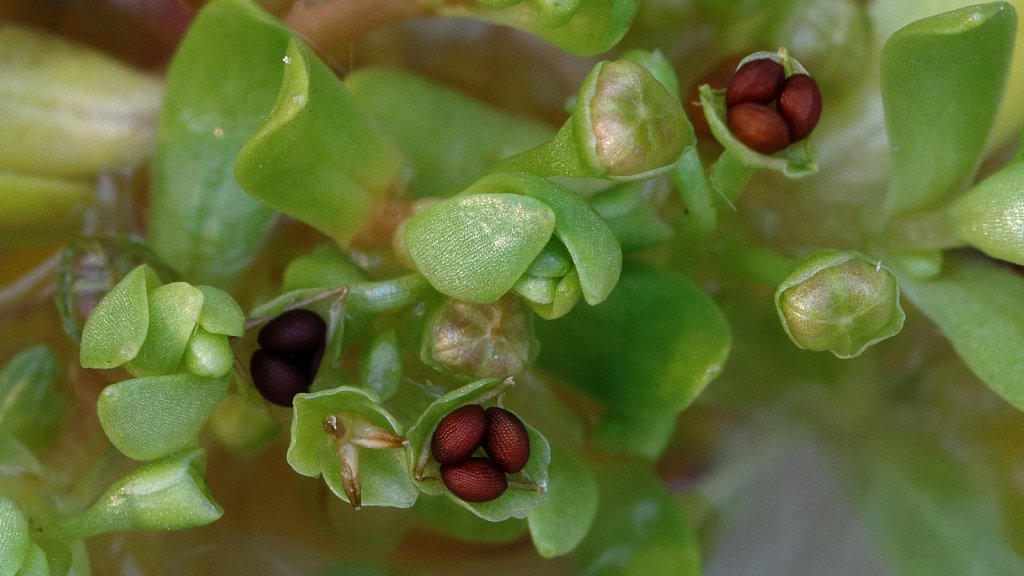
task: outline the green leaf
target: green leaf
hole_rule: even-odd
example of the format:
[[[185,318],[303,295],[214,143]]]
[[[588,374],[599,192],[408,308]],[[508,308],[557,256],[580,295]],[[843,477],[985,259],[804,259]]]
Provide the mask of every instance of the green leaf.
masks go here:
[[[177,453],[160,460],[143,465],[117,481],[84,513],[66,519],[60,529],[73,539],[109,532],[133,530],[177,530],[201,526],[219,519],[223,513],[222,508],[214,501],[205,484],[202,461],[205,453],[200,449]]]
[[[211,379],[189,374],[135,378],[107,386],[101,393],[97,403],[97,414],[104,431],[113,444],[124,454],[136,460],[149,460],[165,456],[194,442],[203,425],[227,390],[228,378]]]
[[[198,376],[216,378],[227,375],[233,367],[235,356],[227,337],[222,334],[213,334],[197,326],[188,342],[184,353],[183,364],[187,371]]]
[[[398,183],[403,164],[396,148],[366,115],[346,88],[328,68],[297,40],[291,40],[284,56],[285,70],[277,101],[267,120],[259,127],[241,150],[235,168],[238,181],[247,192],[272,207],[307,223],[335,239],[340,245],[347,246],[362,226],[377,210]]]
[[[678,576],[698,576],[701,571],[700,554],[696,534],[677,508],[650,467],[629,463],[608,463],[596,469],[600,499],[600,505],[590,532],[574,553],[580,573],[597,576],[672,574]]]
[[[603,218],[619,243],[623,251],[642,249],[658,244],[672,237],[673,229],[662,220],[657,211],[643,194],[644,184],[636,182],[617,185],[598,193],[589,199],[590,204]],[[705,213],[710,212],[711,224],[705,228],[710,230],[714,225],[714,210],[711,206],[709,193],[706,184],[700,189],[704,194],[708,194]],[[684,162],[693,158],[695,152],[684,154],[683,160],[671,171],[670,176],[678,173]],[[695,218],[697,211],[692,203],[686,203],[691,218]],[[699,166],[700,178],[704,181],[703,166]]]
[[[906,273],[900,273],[899,280],[906,296],[932,320],[944,334],[959,355],[975,374],[997,393],[1018,409],[1024,410],[1024,357],[1020,352],[1024,347],[1024,307],[1020,306],[1024,298],[1024,278],[1015,272],[990,262],[968,258],[951,256],[946,259],[942,273],[931,279],[922,279]]]
[[[0,476],[6,475],[11,476],[27,474],[32,474],[42,477],[45,473],[43,466],[30,449],[26,446],[16,437],[0,427]]]
[[[245,315],[241,308],[232,296],[220,289],[210,286],[195,286],[203,294],[203,302],[198,321],[200,327],[210,333],[238,337],[242,336],[245,331]]]
[[[295,398],[291,432],[291,440],[287,453],[287,462],[299,474],[312,477],[323,475],[325,482],[340,499],[349,502],[340,470],[339,451],[343,442],[325,430],[325,419],[330,416],[336,417],[341,427],[357,422],[365,423],[354,427],[375,426],[392,434],[401,435],[403,431],[401,424],[379,404],[379,400],[371,393],[358,388],[338,387],[318,392],[297,394]],[[374,448],[358,447],[359,479],[363,506],[390,506],[404,508],[412,506],[419,493],[412,480],[408,465],[408,456],[405,448]]]
[[[954,233],[961,240],[979,249],[993,257],[1024,266],[1024,220],[1020,215],[1024,201],[1024,162],[1015,162],[982,181],[954,203],[948,213]]]
[[[547,495],[544,501],[530,512],[527,518],[532,540],[540,555],[545,559],[570,553],[581,542],[590,529],[597,512],[598,504],[598,491],[596,481],[587,464],[572,451],[557,448],[553,450],[548,472]]]
[[[555,213],[544,204],[521,194],[491,193],[460,196],[442,201],[425,209],[407,221],[404,234],[406,250],[421,274],[439,291],[454,298],[476,303],[491,303],[507,293],[547,243],[555,227]],[[488,180],[475,183],[473,190],[485,186]]]
[[[226,447],[240,457],[250,456],[257,453],[275,440],[283,428],[268,412],[253,407],[239,395],[227,395],[216,407],[209,420],[210,429]]]
[[[519,519],[511,519],[499,522],[490,522],[479,517],[447,498],[430,497],[417,500],[414,511],[429,522],[434,527],[445,534],[463,541],[495,544],[511,542],[523,536],[527,529],[526,521]]]
[[[126,367],[134,376],[149,376],[177,372],[189,341],[198,323],[204,300],[202,291],[185,282],[176,282],[161,286],[149,292],[148,297],[149,324],[145,340],[137,355],[127,363]]]
[[[45,551],[34,543],[30,543],[29,551],[22,565],[18,571],[16,576],[49,576],[51,572]]]
[[[542,304],[527,300],[527,303],[535,313],[547,320],[559,318],[570,312],[578,302],[582,293],[579,276],[574,268],[557,282],[551,294],[550,302]]]
[[[641,457],[655,462],[665,449],[675,433],[679,417],[676,413],[638,415],[620,412],[613,409],[605,412],[594,435],[594,443],[598,448],[616,451]]]
[[[23,351],[9,361],[0,374],[0,429],[5,430],[33,450],[42,450],[52,445],[70,409],[68,394],[64,387],[59,358],[53,350],[44,345],[38,345]]]
[[[299,257],[289,263],[284,273],[281,290],[283,292],[312,288],[330,288],[361,283],[368,281],[366,274],[335,246],[327,244],[322,244],[309,253]]]
[[[168,69],[164,106],[158,131],[157,151],[153,166],[152,199],[149,239],[156,254],[191,281],[224,287],[233,284],[255,256],[276,217],[273,210],[244,193],[234,178],[233,165],[243,144],[264,119],[275,101],[282,75],[282,58],[292,34],[283,24],[248,0],[215,0],[206,4],[193,22]]]
[[[0,245],[12,245],[74,235],[81,229],[83,216],[93,196],[94,185],[90,182],[22,174],[0,170]]]
[[[916,21],[893,34],[883,48],[881,64],[881,85],[892,160],[892,184],[885,202],[887,216],[934,207],[965,183],[976,168],[1001,100],[1016,32],[1016,13],[1006,1],[970,6]]]
[[[359,377],[361,385],[371,390],[382,400],[390,398],[398,389],[403,373],[403,362],[397,334],[394,329],[388,329],[377,333],[365,348],[359,364]]]
[[[673,273],[636,263],[626,263],[616,289],[604,303],[593,307],[578,307],[562,319],[537,323],[537,333],[541,342],[540,365],[610,408],[625,412],[678,412],[687,406],[721,371],[731,346],[731,334],[724,316],[708,295],[687,280]]]
[[[551,136],[552,130],[543,124],[510,115],[437,83],[404,71],[367,68],[360,68],[347,77],[344,83],[360,103],[393,138],[410,164],[411,178],[409,189],[413,197],[447,196],[463,188],[475,177],[497,160],[542,143]]]
[[[3,536],[0,540],[0,576],[14,576],[24,562],[30,551],[29,527],[26,519],[16,503],[0,492],[0,532]]]
[[[99,303],[86,321],[82,335],[80,355],[80,364],[86,368],[114,368],[136,357],[143,345],[149,326],[148,291],[160,284],[155,274],[148,266],[140,265],[127,274]]]
[[[572,257],[584,298],[588,304],[594,305],[604,301],[615,287],[621,271],[622,261],[622,251],[615,236],[605,221],[586,201],[569,189],[550,182],[547,187],[540,185],[532,186],[524,185],[520,188],[527,195],[539,200],[549,207],[555,213],[555,226],[554,233],[565,246]],[[526,174],[504,175],[504,178],[533,179]]]
[[[106,55],[58,37],[8,21],[0,29],[0,75],[4,80],[0,93],[0,126],[4,126],[4,136],[0,141],[0,169],[43,176],[90,177],[100,172],[137,164],[151,153],[154,121],[161,104],[161,84],[157,78],[132,70]]]
[[[552,0],[535,0],[531,2],[507,3],[502,7],[476,6],[469,4],[446,5],[439,9],[440,13],[450,16],[473,17],[490,22],[515,27],[545,39],[563,50],[578,56],[590,56],[603,53],[615,46],[628,30],[639,6],[639,0],[585,0],[571,3]],[[579,8],[572,8],[577,3]]]

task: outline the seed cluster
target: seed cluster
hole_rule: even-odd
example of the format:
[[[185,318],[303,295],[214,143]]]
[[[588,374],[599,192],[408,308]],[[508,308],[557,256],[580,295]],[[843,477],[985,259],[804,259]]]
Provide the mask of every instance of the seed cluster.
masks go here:
[[[283,406],[292,406],[294,396],[299,393],[307,392],[320,364],[324,349],[326,334],[326,322],[314,312],[303,309],[294,309],[285,312],[268,322],[260,331],[257,338],[260,348],[253,353],[250,363],[250,373],[257,390],[270,402]]]
[[[775,153],[808,136],[819,121],[822,105],[821,94],[815,81],[808,74],[798,73],[786,77],[783,65],[769,58],[750,61],[740,67],[729,82],[726,89],[727,123],[730,130],[748,147],[765,154]]]
[[[501,496],[508,487],[507,474],[517,473],[525,467],[530,455],[530,444],[528,434],[521,420],[510,411],[497,407],[484,408],[477,404],[463,406],[451,412],[440,421],[431,438],[431,453],[440,466],[440,474],[445,485],[454,495],[467,502],[483,502],[493,500]],[[487,457],[472,455],[482,447]]]

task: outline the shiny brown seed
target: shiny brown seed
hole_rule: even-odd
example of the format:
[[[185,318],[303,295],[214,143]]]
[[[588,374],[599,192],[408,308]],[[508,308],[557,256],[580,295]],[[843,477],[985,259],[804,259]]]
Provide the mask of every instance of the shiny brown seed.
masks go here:
[[[523,469],[530,457],[530,443],[527,431],[521,420],[513,413],[502,408],[491,407],[486,410],[487,428],[483,441],[483,447],[486,452],[496,464],[508,473],[516,473]]]
[[[795,74],[786,79],[779,97],[778,110],[789,126],[791,140],[796,141],[804,139],[812,132],[819,120],[822,108],[822,100],[819,88],[813,78],[806,74]]]
[[[457,497],[467,502],[483,502],[493,500],[501,496],[508,487],[508,482],[504,472],[494,463],[486,458],[474,457],[460,462],[441,466],[440,471],[442,480],[447,488]]]
[[[293,309],[285,312],[271,320],[260,330],[257,339],[259,345],[263,348],[271,351],[283,353],[296,353],[314,350],[324,343],[326,332],[326,323],[319,315],[311,311],[303,309]]]
[[[737,138],[749,147],[764,154],[771,154],[786,148],[789,144],[789,128],[781,115],[773,109],[762,104],[742,103],[728,109],[727,122],[729,128]]]
[[[785,70],[782,64],[771,59],[765,58],[748,62],[739,68],[728,83],[726,91],[726,102],[729,107],[746,102],[766,104],[778,97],[783,85],[785,77]]]
[[[487,427],[487,419],[483,407],[476,404],[461,406],[445,416],[438,424],[431,439],[431,452],[435,460],[442,465],[458,463],[470,457],[480,445]]]
[[[295,394],[309,391],[310,381],[303,367],[287,356],[266,350],[260,349],[253,353],[250,363],[250,372],[254,385],[263,397],[272,403],[288,407],[292,406]]]

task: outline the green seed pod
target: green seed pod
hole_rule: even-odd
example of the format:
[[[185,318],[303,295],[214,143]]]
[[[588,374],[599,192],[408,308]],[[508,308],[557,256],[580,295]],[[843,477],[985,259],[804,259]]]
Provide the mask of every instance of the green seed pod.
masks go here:
[[[775,294],[775,302],[783,328],[798,347],[816,351],[830,350],[839,358],[851,358],[859,355],[868,347],[900,332],[906,317],[899,303],[899,288],[894,274],[879,262],[855,251],[824,250],[812,253],[802,260],[795,271],[779,286]]]
[[[951,206],[949,216],[954,234],[961,240],[996,258],[1024,266],[1024,163],[1018,162],[1009,166],[980,183]]]
[[[420,355],[422,361],[440,371],[461,380],[475,380],[483,378],[502,378],[519,375],[532,363],[537,354],[539,345],[533,333],[532,317],[522,306],[518,298],[510,294],[491,304],[475,304],[452,299],[445,300],[427,320]]]

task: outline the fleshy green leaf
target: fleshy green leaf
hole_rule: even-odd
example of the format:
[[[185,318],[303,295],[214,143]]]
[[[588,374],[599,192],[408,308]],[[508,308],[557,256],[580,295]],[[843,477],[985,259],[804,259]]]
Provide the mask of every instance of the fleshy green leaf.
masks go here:
[[[360,68],[347,77],[345,83],[362,105],[392,136],[411,164],[410,192],[414,197],[447,196],[461,189],[493,162],[542,143],[554,132],[547,126],[488,107],[476,100],[437,83],[404,71]]]
[[[177,374],[132,379],[107,386],[99,396],[96,411],[104,431],[115,447],[128,456],[137,460],[149,460],[165,456],[194,442],[203,425],[227,390],[227,378],[206,378],[189,374]]]
[[[51,574],[49,565],[45,551],[34,543],[30,543],[29,551],[22,565],[18,571],[16,576],[48,576]]]
[[[243,457],[257,453],[275,439],[281,431],[282,427],[268,412],[253,407],[239,395],[227,395],[216,407],[209,421],[210,429],[223,444],[236,454]]]
[[[408,220],[405,227],[405,245],[409,255],[421,273],[438,291],[457,299],[478,303],[488,303],[497,300],[511,288],[547,243],[555,227],[555,216],[552,210],[539,201],[518,194],[494,193],[459,196],[432,205]]]
[[[153,187],[149,237],[152,247],[163,260],[193,282],[225,286],[233,283],[254,257],[276,217],[272,209],[244,193],[234,178],[233,165],[240,149],[274,104],[282,75],[282,57],[292,34],[283,24],[248,0],[215,0],[206,4],[193,22],[168,69],[165,102],[158,131],[157,151],[153,167]]]
[[[325,244],[319,246],[309,253],[299,257],[289,263],[285,270],[281,289],[283,293],[301,289],[316,288],[329,288],[367,282],[368,278],[365,273],[346,256],[334,246]]]
[[[37,345],[22,352],[9,361],[0,374],[0,429],[6,430],[21,442],[35,450],[43,449],[51,445],[67,415],[69,407],[67,391],[62,388],[63,382],[59,358],[50,348],[44,345]]]
[[[325,429],[325,419],[330,416],[336,417],[340,426],[356,421],[364,422],[395,435],[402,435],[402,425],[384,409],[372,393],[357,388],[339,387],[318,392],[297,394],[295,398],[290,443],[287,454],[287,462],[299,474],[314,477],[323,475],[325,482],[339,498],[349,502],[340,470],[339,451],[342,442]],[[408,468],[408,456],[404,447],[388,448],[357,447],[359,465],[358,477],[361,488],[361,504],[365,506],[390,506],[404,508],[412,506],[419,494]]]
[[[247,192],[273,208],[297,218],[329,235],[342,245],[348,245],[367,219],[373,215],[399,180],[402,163],[395,147],[369,119],[338,78],[297,40],[291,40],[284,56],[285,69],[278,99],[268,118],[246,143],[239,155],[234,171],[239,182]]]
[[[957,200],[950,208],[949,215],[954,233],[963,241],[993,257],[1024,266],[1024,182],[1024,162],[1015,162],[983,181]]]
[[[591,307],[578,307],[562,319],[537,323],[538,336],[541,341],[540,364],[583,392],[608,406],[624,412],[672,412],[682,410],[721,372],[731,345],[730,330],[722,313],[708,295],[687,280],[673,273],[644,265],[626,263],[616,289],[604,303]]]
[[[197,327],[189,340],[184,353],[183,364],[186,370],[191,373],[200,376],[215,378],[227,375],[230,371],[236,358],[226,335],[209,333],[201,327]]]
[[[239,337],[243,335],[245,330],[245,315],[238,303],[227,293],[217,288],[209,286],[195,286],[203,293],[203,303],[198,322],[203,329],[211,333]]]
[[[519,519],[511,519],[499,522],[490,522],[479,517],[447,498],[430,497],[418,499],[414,511],[443,533],[467,542],[478,542],[492,544],[510,542],[519,538],[527,531],[526,521]]]
[[[901,274],[899,280],[906,296],[934,322],[945,335],[961,358],[988,386],[1018,409],[1024,410],[1024,357],[1020,352],[1024,347],[1024,307],[1020,306],[1024,298],[1024,277],[994,263],[959,257],[948,257],[941,274],[931,279],[921,279],[909,274]]]
[[[0,532],[3,536],[0,540],[0,576],[15,576],[30,551],[31,542],[29,538],[29,528],[27,520],[15,502],[0,492]]]
[[[188,343],[198,323],[204,300],[202,291],[185,282],[176,282],[161,286],[149,292],[148,297],[149,324],[145,340],[137,355],[128,362],[126,367],[134,376],[146,376],[168,374],[176,371],[182,361]]]
[[[69,177],[91,176],[102,171],[136,164],[150,154],[153,135],[153,124],[161,103],[161,84],[156,78],[131,70],[108,56],[50,34],[17,25],[8,20],[0,28],[0,53],[5,54],[0,64],[0,75],[4,80],[0,90],[0,126],[4,126],[4,136],[0,141],[0,169],[30,174]]]
[[[590,204],[603,218],[620,244],[622,250],[627,251],[645,248],[662,242],[673,236],[673,229],[661,219],[656,210],[642,195],[643,183],[623,183],[598,193],[589,199]],[[684,154],[684,158],[670,174],[675,174],[684,162],[694,157],[695,152]],[[712,222],[709,228],[713,228],[714,209],[710,204],[709,195],[705,213],[710,213]],[[691,203],[686,204],[692,219],[697,211]],[[701,190],[706,194],[710,194],[705,184]],[[703,180],[703,166],[699,166]]]
[[[93,186],[90,182],[22,174],[0,170],[0,245],[11,245],[73,235],[81,228],[83,216],[93,196]]]
[[[594,443],[597,447],[634,455],[653,461],[657,460],[668,444],[676,430],[679,416],[675,413],[639,415],[621,412],[611,409],[603,415],[599,426],[594,434]]]
[[[149,326],[148,291],[160,284],[155,274],[148,266],[140,265],[129,273],[101,300],[85,323],[81,340],[80,363],[84,368],[114,368],[136,357],[143,345]]]
[[[375,335],[365,348],[359,364],[359,376],[361,385],[373,391],[381,400],[385,400],[393,395],[397,391],[403,372],[402,357],[397,334],[394,329],[387,329]]]
[[[178,530],[204,525],[219,519],[224,510],[213,500],[205,484],[202,461],[205,453],[200,449],[170,455],[166,458],[143,465],[117,481],[83,514],[66,519],[61,529],[75,539],[107,532],[134,530]]]
[[[527,518],[531,537],[541,557],[549,558],[569,553],[581,542],[590,529],[598,508],[598,491],[596,481],[587,464],[572,452],[567,450],[555,449],[552,454],[551,463],[548,469],[547,496],[543,502],[531,511]]]
[[[548,186],[521,186],[524,193],[542,202],[555,213],[555,234],[564,245],[572,257],[584,298],[588,304],[594,305],[604,301],[614,288],[618,280],[622,264],[622,252],[617,240],[606,222],[591,206],[574,192],[562,186],[552,183]],[[525,179],[532,178],[524,174],[518,174],[505,177]]]
[[[30,449],[17,438],[0,427],[0,475],[12,475],[31,474],[42,476],[45,472],[43,466]]]
[[[888,215],[933,207],[958,189],[974,173],[1001,100],[1016,32],[1016,13],[1006,1],[970,6],[917,21],[894,33],[884,45],[881,62],[881,83],[892,162],[892,184],[884,206]]]

